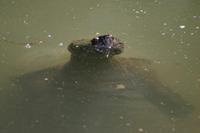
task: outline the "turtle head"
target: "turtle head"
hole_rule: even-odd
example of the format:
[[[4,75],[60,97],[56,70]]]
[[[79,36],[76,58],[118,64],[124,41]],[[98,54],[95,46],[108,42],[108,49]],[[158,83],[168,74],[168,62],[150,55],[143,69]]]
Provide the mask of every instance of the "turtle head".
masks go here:
[[[110,56],[116,55],[122,53],[122,52],[124,48],[124,44],[118,39],[109,34],[105,35],[98,36],[96,37],[91,40],[91,44],[95,52],[96,52],[102,55],[107,57],[108,58]]]
[[[68,47],[68,50],[71,52],[72,56],[83,58],[83,57],[92,58],[109,58],[115,55],[122,53],[124,48],[124,43],[123,43],[118,39],[109,34],[105,34],[107,35],[102,35],[92,38],[94,39],[88,40],[84,39],[75,41],[71,43]]]

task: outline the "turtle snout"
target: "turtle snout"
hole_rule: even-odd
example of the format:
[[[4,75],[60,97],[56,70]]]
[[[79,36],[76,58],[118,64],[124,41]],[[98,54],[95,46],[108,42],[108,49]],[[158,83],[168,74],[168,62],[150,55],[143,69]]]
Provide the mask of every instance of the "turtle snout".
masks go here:
[[[122,52],[124,48],[124,44],[121,42],[120,41],[120,40],[116,38],[111,35],[107,34],[109,35],[104,35],[96,37],[91,40],[92,45],[94,48],[96,52],[103,54],[105,54],[107,57],[111,55],[114,55],[122,53]]]

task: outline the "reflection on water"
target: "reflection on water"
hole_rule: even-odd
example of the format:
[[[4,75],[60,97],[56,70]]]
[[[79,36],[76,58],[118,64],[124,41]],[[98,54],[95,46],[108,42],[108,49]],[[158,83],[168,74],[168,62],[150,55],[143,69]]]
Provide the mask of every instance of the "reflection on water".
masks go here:
[[[199,48],[200,15],[199,0],[175,0],[171,2],[167,0],[146,0],[142,1],[136,0],[101,0],[90,0],[84,1],[70,0],[44,1],[10,0],[0,0],[0,7],[0,108],[0,132],[5,133],[17,132],[24,133],[40,133],[85,132],[89,133],[98,132],[130,133],[134,132],[163,133],[175,132],[180,133],[199,133],[200,116],[199,95],[200,79]],[[124,54],[108,63],[96,62],[88,62],[84,65],[75,62],[69,61],[70,56],[66,49],[67,45],[73,40],[83,38],[93,37],[96,33],[111,33],[123,40],[128,44]],[[153,60],[151,65],[149,61],[140,58]]]

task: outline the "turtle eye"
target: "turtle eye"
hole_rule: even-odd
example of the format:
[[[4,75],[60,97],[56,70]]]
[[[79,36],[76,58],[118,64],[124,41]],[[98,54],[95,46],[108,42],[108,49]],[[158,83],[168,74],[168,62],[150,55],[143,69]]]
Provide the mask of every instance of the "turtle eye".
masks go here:
[[[99,37],[96,37],[91,40],[92,45],[96,45],[99,39]]]

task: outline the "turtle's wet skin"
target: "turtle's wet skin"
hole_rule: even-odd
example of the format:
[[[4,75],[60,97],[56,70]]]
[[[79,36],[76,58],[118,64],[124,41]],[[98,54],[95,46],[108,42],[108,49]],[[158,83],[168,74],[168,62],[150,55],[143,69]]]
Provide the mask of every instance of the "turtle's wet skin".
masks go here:
[[[108,34],[107,35],[103,35],[95,37],[92,39],[91,40],[83,39],[75,41],[74,41],[69,45],[68,50],[71,52],[72,56],[78,56],[82,58],[84,57],[82,56],[86,56],[88,58],[92,58],[90,57],[97,58],[109,58],[115,55],[122,53],[124,49],[124,43],[122,42],[117,38],[112,36],[113,35]]]
[[[109,57],[110,55],[114,55],[122,53],[122,52],[124,48],[124,44],[121,42],[120,41],[120,40],[116,38],[111,35],[104,35],[96,37],[91,40],[92,46],[94,46],[95,51],[103,54],[107,56],[105,57]]]

